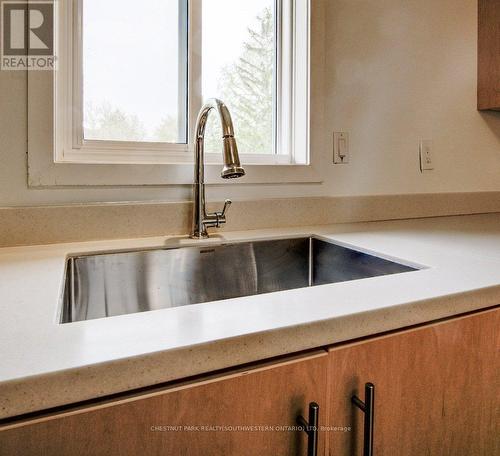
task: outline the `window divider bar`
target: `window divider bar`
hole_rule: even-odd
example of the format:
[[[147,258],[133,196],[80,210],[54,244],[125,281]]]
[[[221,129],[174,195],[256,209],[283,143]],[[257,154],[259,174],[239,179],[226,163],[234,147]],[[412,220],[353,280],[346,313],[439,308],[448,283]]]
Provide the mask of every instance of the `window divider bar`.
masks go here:
[[[178,7],[179,13],[178,24],[178,40],[179,44],[178,63],[178,141],[181,143],[189,143],[188,117],[189,109],[189,84],[188,80],[189,74],[189,13],[189,0],[178,0]]]

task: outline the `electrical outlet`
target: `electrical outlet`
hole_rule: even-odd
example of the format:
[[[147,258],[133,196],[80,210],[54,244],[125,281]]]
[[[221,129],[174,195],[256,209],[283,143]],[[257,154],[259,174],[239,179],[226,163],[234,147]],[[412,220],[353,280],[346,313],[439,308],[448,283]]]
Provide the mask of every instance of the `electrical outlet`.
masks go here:
[[[349,148],[349,134],[345,132],[334,132],[334,151],[333,164],[348,164],[350,159]]]
[[[433,145],[432,140],[421,140],[419,146],[420,168],[421,172],[434,170],[434,166],[432,152],[432,147]]]

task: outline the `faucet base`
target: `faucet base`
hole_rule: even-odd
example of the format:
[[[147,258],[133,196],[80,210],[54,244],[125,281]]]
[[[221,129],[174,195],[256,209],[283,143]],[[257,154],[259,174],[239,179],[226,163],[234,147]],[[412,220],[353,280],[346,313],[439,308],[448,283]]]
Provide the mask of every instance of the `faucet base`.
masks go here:
[[[198,240],[210,238],[208,232],[204,231],[206,232],[197,232],[190,234],[189,238]]]

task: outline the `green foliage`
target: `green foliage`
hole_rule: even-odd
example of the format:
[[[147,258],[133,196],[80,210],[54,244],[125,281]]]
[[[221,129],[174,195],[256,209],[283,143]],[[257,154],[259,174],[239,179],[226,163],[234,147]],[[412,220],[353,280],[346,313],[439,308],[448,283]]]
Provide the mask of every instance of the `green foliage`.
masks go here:
[[[131,141],[143,141],[146,135],[146,131],[143,125],[140,121],[137,116],[127,114],[116,107],[112,107],[109,103],[104,103],[97,107],[91,104],[86,105],[84,122],[85,128],[85,139],[102,140]]]
[[[254,29],[248,28],[248,39],[244,42],[241,54],[236,62],[224,68],[219,80],[219,96],[228,106],[232,114],[238,146],[241,153],[273,153],[273,132],[274,94],[275,82],[274,78],[275,42],[274,15],[270,8],[266,8],[258,17],[258,26]],[[217,118],[212,116],[207,127],[207,152],[219,152],[221,145],[221,133]]]
[[[154,130],[150,136],[142,123],[137,116],[128,114],[118,108],[112,106],[106,102],[98,106],[87,104],[85,112],[85,138],[92,140],[138,141],[168,142],[175,143],[178,141],[178,129],[177,120],[171,116],[164,117],[161,122]]]
[[[161,142],[174,143],[178,142],[179,138],[178,129],[178,124],[176,119],[172,116],[168,116],[163,119],[158,127],[154,130],[153,139],[155,141]]]

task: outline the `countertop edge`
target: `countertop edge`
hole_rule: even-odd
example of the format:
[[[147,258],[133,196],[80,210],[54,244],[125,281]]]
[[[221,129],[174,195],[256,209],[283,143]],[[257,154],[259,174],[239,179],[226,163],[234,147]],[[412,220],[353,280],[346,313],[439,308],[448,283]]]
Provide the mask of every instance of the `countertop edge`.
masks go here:
[[[391,306],[353,314],[255,333],[184,347],[67,370],[0,383],[0,421],[21,415],[108,396],[217,371],[267,359],[338,344],[361,338],[459,316],[470,312],[484,310],[500,305],[500,285],[471,291]]]

